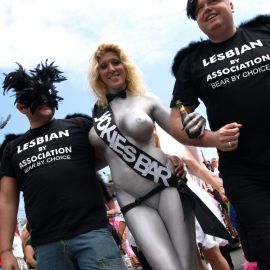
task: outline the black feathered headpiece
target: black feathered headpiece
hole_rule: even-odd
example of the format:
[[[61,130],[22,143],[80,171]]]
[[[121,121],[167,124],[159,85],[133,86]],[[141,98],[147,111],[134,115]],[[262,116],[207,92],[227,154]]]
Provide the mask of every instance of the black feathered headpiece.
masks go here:
[[[32,114],[40,104],[47,104],[52,107],[58,109],[58,103],[64,99],[62,97],[56,96],[58,92],[53,84],[66,80],[66,78],[60,74],[63,73],[57,68],[59,67],[52,65],[55,63],[48,64],[48,59],[44,63],[38,64],[36,68],[32,70],[29,70],[29,74],[25,71],[23,67],[18,63],[16,63],[19,68],[13,72],[5,74],[5,78],[3,84],[4,94],[12,89],[15,94],[16,98],[15,103],[22,103],[31,110]]]
[[[187,17],[192,19],[195,20],[196,20],[196,12],[197,0],[188,0],[187,3],[186,9]]]

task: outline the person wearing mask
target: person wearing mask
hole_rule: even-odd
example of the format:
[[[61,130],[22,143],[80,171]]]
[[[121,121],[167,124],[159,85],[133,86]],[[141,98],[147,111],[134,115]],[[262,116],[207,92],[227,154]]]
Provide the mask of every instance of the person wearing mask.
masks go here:
[[[37,269],[42,270],[56,269],[61,270],[75,270],[104,269],[105,265],[108,269],[121,270],[126,269],[118,249],[107,227],[108,222],[101,191],[95,175],[95,166],[96,160],[93,147],[89,144],[88,133],[93,124],[91,120],[79,117],[70,119],[54,119],[55,110],[62,99],[59,95],[54,84],[65,80],[60,71],[53,63],[46,62],[40,64],[28,74],[20,64],[18,69],[5,75],[5,79],[3,85],[4,93],[12,89],[15,93],[17,109],[29,120],[30,128],[26,133],[8,143],[4,151],[1,164],[2,177],[1,182],[0,209],[0,253],[4,270],[18,270],[18,264],[12,252],[12,245],[16,223],[16,218],[19,201],[19,191],[21,190],[24,196],[26,216],[31,230],[31,243],[34,247],[37,260]]]

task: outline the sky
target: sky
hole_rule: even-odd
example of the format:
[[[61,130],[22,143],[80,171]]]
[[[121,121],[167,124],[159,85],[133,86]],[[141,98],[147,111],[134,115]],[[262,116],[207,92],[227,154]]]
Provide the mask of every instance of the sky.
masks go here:
[[[3,73],[8,73],[17,68],[16,61],[28,70],[34,68],[37,64],[46,60],[50,62],[54,61],[64,73],[68,80],[57,85],[57,90],[64,99],[56,113],[56,118],[63,118],[69,113],[90,113],[95,100],[89,89],[87,79],[87,71],[91,55],[100,42],[114,42],[124,48],[138,66],[142,73],[148,90],[153,92],[161,98],[168,109],[175,80],[171,73],[171,63],[176,52],[190,42],[204,37],[194,21],[187,19],[185,12],[186,1],[182,0],[86,0],[0,0],[0,80],[2,85],[4,77]],[[4,138],[5,134],[12,133],[24,133],[29,127],[27,119],[18,112],[14,105],[14,98],[10,92],[4,96],[0,93],[0,120],[11,114],[11,119],[5,128],[0,131],[0,143]],[[233,0],[235,11],[234,16],[236,25],[259,14],[270,13],[270,0]],[[216,155],[216,149],[204,149],[204,153],[208,159]],[[205,116],[203,104],[198,111]]]

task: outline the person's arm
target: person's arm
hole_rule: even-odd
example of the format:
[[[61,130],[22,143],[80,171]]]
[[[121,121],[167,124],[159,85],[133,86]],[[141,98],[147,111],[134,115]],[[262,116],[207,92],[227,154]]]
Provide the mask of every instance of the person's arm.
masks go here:
[[[186,174],[186,172],[183,160],[178,157],[174,155],[167,155],[167,157],[173,165],[174,167],[174,172],[177,177],[181,178],[185,178]]]
[[[32,246],[30,245],[26,245],[24,249],[25,259],[26,263],[32,268],[36,268],[37,266],[37,262],[36,262],[34,250]]]
[[[120,211],[116,205],[113,198],[112,198],[106,203],[107,209],[108,207],[107,213],[107,217],[110,218],[117,216],[120,212]]]
[[[25,224],[22,230],[21,237],[23,243],[26,244],[26,243],[30,237],[30,234],[28,230],[27,229],[27,224]]]
[[[207,164],[205,163],[207,163],[207,159],[206,159],[202,150],[200,150],[201,155],[203,160],[203,163]]]
[[[213,169],[209,161],[206,159],[202,150],[200,150],[201,156],[203,160],[204,161],[202,161],[204,165],[205,165],[207,169],[213,171]]]
[[[191,154],[186,153],[184,158],[183,159],[187,166],[187,167],[191,174],[192,174],[200,178],[209,184],[215,189],[218,191],[224,201],[226,201],[228,200],[226,196],[225,195],[225,191],[223,185],[210,173],[208,169],[199,163],[197,162],[195,158],[193,158]]]
[[[159,125],[163,129],[167,132],[182,144],[187,145],[206,147],[215,147],[222,151],[232,151],[236,149],[238,145],[238,140],[240,133],[240,129],[242,125],[235,122],[226,125],[222,127],[217,131],[213,131],[205,130],[203,135],[197,138],[190,138],[187,134],[183,129],[182,121],[179,109],[172,107],[170,116],[160,99],[157,96],[153,95],[151,97],[151,101],[153,105],[153,109],[152,114],[155,120]],[[194,109],[190,107],[186,107],[188,111],[192,111]]]
[[[199,138],[191,139],[183,128],[180,112],[176,107],[171,110],[171,116],[169,113],[160,99],[160,98],[155,95],[151,95],[151,100],[153,108],[152,113],[153,118],[157,122],[160,127],[172,136],[181,143],[185,145],[202,146],[211,147],[215,147],[216,143],[214,141],[216,137],[215,137],[214,133],[209,131],[205,131],[207,134],[207,139],[205,134]],[[188,107],[187,107],[188,111],[193,111]],[[211,144],[209,141],[210,138]]]
[[[121,212],[118,205],[114,200],[113,197],[106,205],[109,210],[107,210],[107,217],[110,218],[114,218],[118,219],[119,223],[117,229],[117,233],[119,237],[121,240],[122,241],[123,234],[125,230],[126,226],[125,220],[124,219],[121,214]],[[120,213],[120,217],[119,215]]]
[[[125,221],[121,220],[120,222],[119,220],[119,224],[117,232],[121,240],[123,240],[123,235],[125,231],[126,227],[126,225]]]
[[[170,134],[177,140],[181,143],[187,145],[206,147],[215,147],[222,151],[232,151],[236,149],[238,145],[238,140],[240,133],[241,124],[235,123],[236,122],[225,125],[216,131],[205,130],[204,134],[201,137],[192,139],[188,137],[186,133],[182,128],[183,127],[181,118],[179,110],[176,108],[172,108],[170,116]]]
[[[95,167],[96,171],[98,171],[106,167],[107,165],[108,167],[108,163],[105,159],[103,152],[104,151],[96,148],[95,149]]]
[[[3,176],[0,181],[1,181],[0,198],[0,221],[1,219],[0,226],[0,255],[2,260],[3,270],[19,270],[18,266],[17,261],[12,252],[12,248],[14,236],[15,231],[17,223],[17,216],[19,200],[19,192],[16,181],[15,179],[11,177]]]

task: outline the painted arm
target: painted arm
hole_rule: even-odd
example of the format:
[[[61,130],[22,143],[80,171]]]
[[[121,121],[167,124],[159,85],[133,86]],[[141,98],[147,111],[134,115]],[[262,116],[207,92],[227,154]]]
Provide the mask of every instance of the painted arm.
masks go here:
[[[104,155],[104,151],[100,149],[96,148],[95,149],[95,167],[96,171],[98,171],[106,167],[107,165],[108,167],[108,163],[105,159]]]
[[[242,125],[235,122],[226,125],[222,127],[217,131],[213,131],[205,130],[204,134],[198,138],[192,139],[188,137],[183,128],[181,117],[179,110],[176,108],[172,108],[170,116],[170,134],[177,140],[181,143],[187,145],[207,147],[215,147],[222,151],[232,151],[236,149],[238,145],[238,140],[240,133],[240,129]]]
[[[194,139],[190,138],[195,136],[193,135],[197,133],[199,129],[200,133],[196,136],[201,136],[204,130],[205,124],[205,120],[203,117],[196,113],[192,113],[192,112],[188,107],[187,110],[188,113],[184,120],[184,126],[180,120],[181,126],[178,130],[181,135],[179,136],[182,138],[187,141],[193,142]],[[158,124],[160,126],[168,133],[170,134],[171,129],[170,126],[171,125],[170,120],[170,115],[164,105],[160,99],[160,98],[155,95],[151,95],[151,100],[153,103],[153,112],[152,112],[154,119]],[[179,115],[181,121],[180,110],[176,109]],[[187,144],[189,143],[184,143]]]
[[[153,102],[153,109],[152,114],[154,119],[163,130],[170,134],[177,140],[181,143],[186,145],[201,146],[205,146],[214,147],[214,143],[213,143],[209,145],[202,145],[202,141],[204,144],[208,144],[208,140],[203,139],[206,136],[200,136],[200,138],[197,138],[193,139],[188,136],[186,131],[183,128],[180,112],[176,107],[171,110],[175,113],[170,115],[160,99],[155,95],[151,95],[151,102]],[[210,132],[208,131],[204,131],[208,133]],[[213,138],[214,140],[214,136],[212,136]]]
[[[5,176],[1,178],[0,203],[0,252],[2,261],[3,269],[8,270],[19,270],[18,266],[17,261],[12,252],[12,248],[15,231],[17,223],[17,216],[19,201],[19,192],[15,178]]]
[[[180,112],[181,120],[182,120],[183,128],[189,137],[190,138],[196,138],[202,136],[204,133],[205,128],[206,124],[206,119],[202,116],[196,112],[193,111],[193,109],[184,107],[184,106],[179,100],[175,103],[177,108]]]

